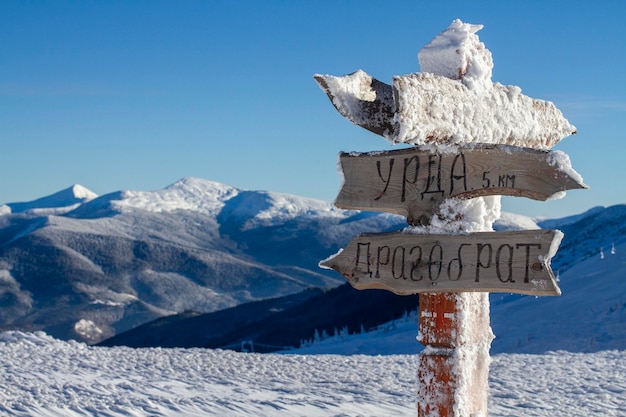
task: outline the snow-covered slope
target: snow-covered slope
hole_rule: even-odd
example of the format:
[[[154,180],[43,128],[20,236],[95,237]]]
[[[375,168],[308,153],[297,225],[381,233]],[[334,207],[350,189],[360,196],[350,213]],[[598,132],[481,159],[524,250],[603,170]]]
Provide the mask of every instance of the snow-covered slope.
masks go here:
[[[91,347],[81,343],[55,340],[41,333],[33,334],[7,332],[0,335],[0,414],[11,417],[146,416],[340,416],[416,416],[416,355],[290,355],[240,353],[223,350],[193,349],[144,349]],[[494,356],[489,375],[489,415],[493,417],[591,417],[623,416],[626,408],[626,350],[588,354],[557,352],[540,355],[503,354]]]
[[[540,353],[552,350],[565,350],[573,352],[591,352],[610,349],[626,349],[626,243],[621,243],[613,248],[609,245],[603,258],[599,253],[571,266],[565,272],[559,273],[559,285],[563,293],[561,297],[531,297],[492,295],[492,327],[496,337],[492,345],[492,352],[509,352]]]
[[[331,203],[268,192],[241,190],[214,182],[193,178],[185,178],[164,189],[150,192],[128,191],[117,192],[96,197],[75,187],[31,203],[11,203],[15,211],[0,216],[0,289],[4,302],[0,314],[0,329],[44,330],[55,336],[95,342],[156,318],[188,310],[209,312],[251,301],[295,293],[310,287],[331,287],[343,282],[340,277],[318,268],[319,260],[338,250],[352,236],[360,232],[393,229],[404,221],[396,216],[336,210]]]

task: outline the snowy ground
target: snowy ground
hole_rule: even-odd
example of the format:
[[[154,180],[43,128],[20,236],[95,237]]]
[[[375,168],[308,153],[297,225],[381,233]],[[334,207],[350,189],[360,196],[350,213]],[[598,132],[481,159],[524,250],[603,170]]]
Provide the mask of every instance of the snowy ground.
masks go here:
[[[416,355],[336,355],[262,354],[200,349],[144,349],[92,347],[80,343],[55,340],[42,333],[0,333],[0,414],[10,416],[370,416],[415,416]],[[489,412],[494,416],[623,416],[626,409],[626,351],[603,351],[591,354],[559,352],[537,355],[503,354],[494,356],[491,368]]]

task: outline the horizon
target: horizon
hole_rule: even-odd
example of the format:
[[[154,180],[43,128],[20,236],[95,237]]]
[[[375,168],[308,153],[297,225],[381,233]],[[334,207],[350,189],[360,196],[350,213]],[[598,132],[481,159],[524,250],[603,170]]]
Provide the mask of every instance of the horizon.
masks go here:
[[[18,201],[3,203],[0,204],[0,208],[6,207],[27,205],[36,203],[41,200],[45,200],[62,195],[66,198],[65,192],[72,192],[78,198],[86,199],[82,204],[85,204],[92,200],[109,195],[126,191],[156,193],[160,191],[191,179],[231,188],[241,192],[252,192],[276,194],[298,198],[309,199],[324,202],[328,201],[294,194],[277,192],[270,190],[253,190],[236,187],[232,185],[195,177],[183,177],[161,188],[153,190],[117,190],[111,191],[101,194],[96,193],[88,187],[81,184],[75,183],[71,185],[28,201]],[[619,203],[605,206],[601,205],[592,206],[579,212],[561,216],[554,217],[538,216],[530,216],[523,214],[508,211],[502,208],[502,214],[506,213],[515,216],[524,216],[533,221],[538,222],[549,220],[559,220],[584,214],[595,210],[599,208],[603,209],[619,205],[625,205],[626,203]],[[39,208],[47,208],[58,207],[46,205],[40,207],[34,205]],[[9,213],[4,213],[0,210],[0,215]],[[368,210],[359,210],[363,212]],[[95,194],[95,196],[88,194]]]
[[[553,148],[567,153],[590,189],[569,191],[563,199],[545,202],[504,196],[503,211],[534,217],[558,218],[581,213],[593,207],[623,204],[626,185],[618,179],[626,175],[621,121],[626,111],[626,88],[616,78],[626,66],[626,43],[620,27],[626,4],[615,1],[567,4],[534,0],[519,5],[494,2],[389,2],[384,7],[374,2],[186,2],[182,4],[164,1],[127,3],[4,3],[0,5],[3,64],[0,68],[0,105],[3,109],[0,130],[5,145],[0,157],[0,204],[33,201],[78,183],[99,195],[122,190],[150,191],[161,189],[183,178],[194,177],[248,190],[264,190],[333,202],[343,180],[337,170],[337,155],[342,151],[361,152],[396,149],[386,141],[342,118],[313,80],[314,73],[342,75],[361,69],[388,83],[393,75],[420,72],[416,53],[455,19],[485,26],[476,34],[494,56],[493,82],[518,86],[530,97],[552,101],[579,131]]]

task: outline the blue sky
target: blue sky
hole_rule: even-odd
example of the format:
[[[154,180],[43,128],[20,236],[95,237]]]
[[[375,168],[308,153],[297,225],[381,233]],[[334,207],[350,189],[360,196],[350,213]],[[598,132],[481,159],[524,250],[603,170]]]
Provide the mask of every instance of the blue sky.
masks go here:
[[[527,96],[553,101],[579,132],[556,146],[571,156],[572,164],[592,189],[571,191],[560,201],[538,202],[517,198],[504,198],[504,210],[533,216],[562,217],[598,205],[626,203],[625,121],[626,117],[626,37],[623,32],[626,3],[618,0],[572,1],[543,0],[507,1],[228,1],[5,1],[0,4],[0,203],[32,200],[78,183],[100,194],[127,189],[148,191],[162,188],[184,177],[193,176],[252,190],[268,190],[333,201],[342,181],[336,169],[338,152],[393,149],[385,140],[341,118],[312,78],[315,73],[341,75],[362,69],[388,84],[393,76],[420,71],[416,53],[455,19],[485,25],[478,35],[494,56],[493,81],[520,86]]]

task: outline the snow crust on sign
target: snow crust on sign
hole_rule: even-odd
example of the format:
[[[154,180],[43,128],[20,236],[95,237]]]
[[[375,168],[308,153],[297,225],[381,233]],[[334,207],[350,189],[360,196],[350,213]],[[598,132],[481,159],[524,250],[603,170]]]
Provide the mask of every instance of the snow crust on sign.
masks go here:
[[[470,89],[479,88],[486,89],[490,88],[493,65],[492,54],[479,39],[475,33],[485,26],[480,25],[464,23],[457,19],[444,31],[437,36],[418,53],[418,60],[422,71],[442,76],[450,79],[459,80]]]
[[[402,233],[417,234],[431,234],[464,235],[477,232],[493,231],[493,226],[495,222],[499,220],[501,213],[501,196],[488,196],[469,199],[448,198],[442,202],[437,213],[432,217],[429,225],[425,226],[409,226],[404,229]]]
[[[560,171],[569,176],[575,181],[579,183],[583,184],[583,178],[578,172],[573,169],[569,155],[562,151],[558,150],[552,150],[548,155],[547,162],[552,166],[556,167]]]
[[[359,100],[363,101],[372,102],[376,100],[376,91],[371,87],[372,81],[372,77],[362,70],[358,70],[348,77],[339,77],[327,76],[316,74],[315,77],[322,77],[327,86],[333,93],[332,100],[333,104],[342,115],[347,115],[351,120],[363,118],[360,108]]]
[[[500,218],[501,212],[501,196],[489,196],[470,199],[461,199],[451,198],[444,201],[441,205],[438,215],[433,216],[431,223],[431,228],[438,229],[448,234],[466,234],[476,232],[492,231],[494,222]]]
[[[575,133],[576,128],[567,121],[553,103],[542,100],[532,99],[522,94],[518,86],[505,86],[491,81],[493,62],[491,54],[475,34],[483,26],[464,23],[457,19],[419,52],[418,57],[422,73],[394,77],[393,82],[396,105],[395,123],[396,127],[394,141],[418,145],[430,142],[441,143],[484,143],[503,144],[542,149],[548,149],[565,137]]]

